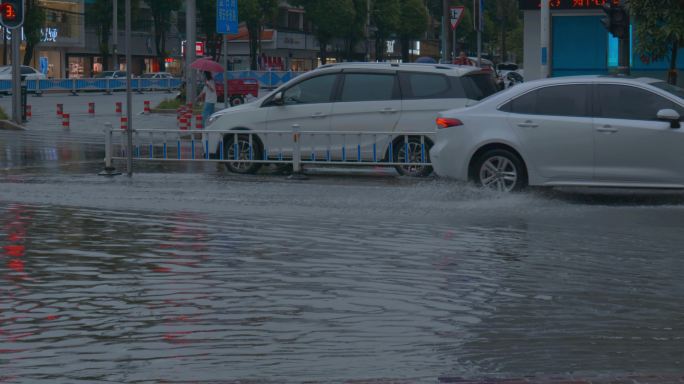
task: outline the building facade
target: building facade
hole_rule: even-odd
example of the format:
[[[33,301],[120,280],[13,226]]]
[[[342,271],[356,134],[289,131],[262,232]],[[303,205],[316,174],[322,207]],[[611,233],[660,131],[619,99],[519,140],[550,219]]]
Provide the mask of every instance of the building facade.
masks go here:
[[[605,0],[551,0],[550,41],[549,67],[551,76],[564,76],[598,74],[607,74],[612,72],[618,67],[618,40],[608,33],[601,21],[606,15],[601,8]],[[541,17],[539,0],[520,0],[520,8],[524,13],[524,72],[526,81],[541,78]],[[644,62],[632,49],[630,53],[631,60],[630,67],[633,75],[666,79],[669,66],[665,60],[649,63]],[[684,49],[680,49],[677,62],[680,70],[684,68]],[[684,83],[684,79],[680,77],[680,85]],[[632,42],[637,37],[632,33]]]

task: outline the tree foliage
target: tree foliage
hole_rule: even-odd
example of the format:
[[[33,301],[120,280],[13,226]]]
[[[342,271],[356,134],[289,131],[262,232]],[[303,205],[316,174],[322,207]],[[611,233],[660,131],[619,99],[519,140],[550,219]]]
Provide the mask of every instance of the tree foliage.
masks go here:
[[[182,4],[181,0],[166,0],[162,1],[154,0],[145,0],[151,11],[154,25],[154,37],[156,52],[160,64],[163,63],[168,55],[165,44],[166,44],[167,36],[171,27],[171,20],[172,12],[179,10]]]
[[[240,23],[244,22],[249,32],[250,60],[250,67],[253,71],[257,69],[257,58],[260,52],[261,33],[266,23],[272,19],[277,11],[278,0],[238,0],[238,19]]]
[[[420,38],[427,28],[427,10],[422,0],[400,0],[400,12],[399,23],[397,26],[396,33],[401,43],[402,55],[402,61],[409,62],[409,48],[411,40]]]
[[[628,4],[633,21],[635,38],[635,51],[640,55],[642,60],[648,62],[669,59],[670,74],[668,78],[671,83],[676,83],[677,53],[680,47],[684,46],[684,3],[680,0],[629,0]]]
[[[33,57],[34,48],[41,42],[41,32],[44,25],[46,16],[45,11],[39,4],[37,0],[27,0],[26,2],[24,26],[24,32],[26,40],[26,47],[23,59],[23,65],[29,65]]]
[[[393,35],[398,28],[401,20],[401,4],[400,0],[374,0],[372,3],[371,18],[371,22],[375,30],[375,51],[376,60],[380,61],[384,60],[387,40]]]
[[[314,24],[314,33],[320,45],[320,57],[322,65],[327,62],[327,46],[335,37],[344,39],[352,33],[350,26],[354,24],[356,13],[354,6],[353,0],[297,0],[292,2],[305,8],[307,18]]]
[[[109,41],[112,31],[113,4],[112,0],[94,0],[90,3],[86,4],[85,15],[85,24],[95,29],[100,53],[103,59],[103,70],[108,70],[109,66],[109,62],[108,58],[110,53]],[[117,24],[119,31],[123,30],[125,17],[125,8],[123,0],[118,0],[117,19]],[[138,19],[139,11],[139,0],[131,0],[131,6],[132,22]],[[122,47],[124,42],[118,43]]]

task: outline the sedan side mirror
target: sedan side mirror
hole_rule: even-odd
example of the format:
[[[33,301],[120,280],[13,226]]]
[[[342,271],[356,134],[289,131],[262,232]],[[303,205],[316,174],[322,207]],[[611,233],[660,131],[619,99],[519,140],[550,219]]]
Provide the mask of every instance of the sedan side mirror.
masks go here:
[[[681,127],[680,120],[681,117],[678,112],[672,109],[660,109],[657,114],[657,119],[662,121],[666,121],[670,122],[670,126],[675,129]]]
[[[273,104],[276,105],[284,105],[283,92],[281,91],[275,94],[272,100]]]

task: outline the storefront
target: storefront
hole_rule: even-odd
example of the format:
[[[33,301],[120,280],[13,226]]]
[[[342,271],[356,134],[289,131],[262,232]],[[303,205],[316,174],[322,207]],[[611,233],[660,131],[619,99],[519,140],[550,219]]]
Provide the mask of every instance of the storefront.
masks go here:
[[[552,76],[564,76],[598,74],[612,73],[618,65],[618,40],[608,33],[601,21],[606,15],[601,8],[605,0],[551,0],[550,41],[550,72]],[[541,77],[541,17],[539,0],[520,0],[520,8],[524,13],[524,68],[525,80],[533,80]],[[668,66],[666,61],[644,63],[634,51],[630,52],[632,74],[666,79]],[[684,49],[680,49],[678,60],[680,69],[684,68]]]

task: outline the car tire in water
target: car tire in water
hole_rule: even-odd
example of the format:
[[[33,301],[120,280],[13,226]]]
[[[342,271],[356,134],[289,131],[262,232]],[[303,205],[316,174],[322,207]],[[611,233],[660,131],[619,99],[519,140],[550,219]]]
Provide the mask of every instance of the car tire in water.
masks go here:
[[[251,155],[251,160],[261,160],[262,153],[261,144],[254,135],[252,142],[252,146],[250,150],[249,135],[245,134],[239,134],[237,137],[237,160],[249,160]],[[233,173],[244,174],[254,174],[262,167],[262,163],[239,162],[226,162],[225,165],[228,170]],[[224,151],[226,160],[235,159],[235,134],[226,134],[224,141]]]
[[[509,192],[524,190],[528,185],[527,172],[523,161],[518,155],[506,149],[491,149],[480,155],[473,163],[471,170],[471,178],[477,185],[483,188],[501,192]]]
[[[393,151],[393,162],[406,162],[406,153],[408,153],[408,162],[413,163],[430,162],[429,151],[432,146],[431,142],[427,140],[424,141],[424,149],[420,137],[409,137],[407,143],[405,143],[403,137],[393,143],[394,148]],[[425,177],[431,174],[433,170],[431,166],[403,165],[396,165],[395,167],[398,173],[405,176],[420,177]]]

